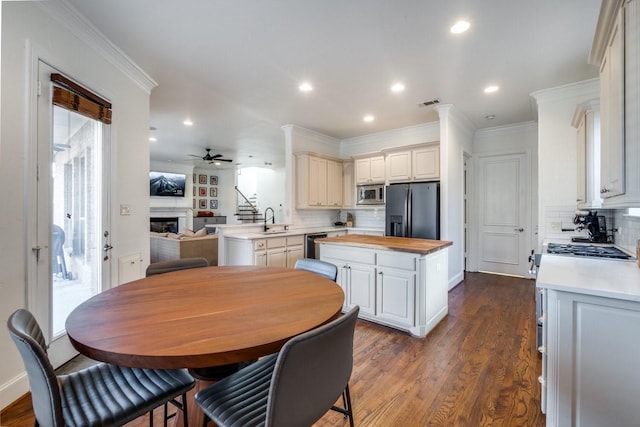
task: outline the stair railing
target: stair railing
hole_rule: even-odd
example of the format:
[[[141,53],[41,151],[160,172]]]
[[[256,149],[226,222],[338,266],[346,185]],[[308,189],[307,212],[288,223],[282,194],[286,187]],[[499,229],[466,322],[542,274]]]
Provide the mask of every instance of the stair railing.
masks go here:
[[[234,186],[235,189],[238,194],[244,199],[248,206],[252,209],[253,213],[253,222],[255,223],[257,220],[257,215],[259,215],[259,211],[255,205],[243,194],[241,190],[239,190],[238,186]]]

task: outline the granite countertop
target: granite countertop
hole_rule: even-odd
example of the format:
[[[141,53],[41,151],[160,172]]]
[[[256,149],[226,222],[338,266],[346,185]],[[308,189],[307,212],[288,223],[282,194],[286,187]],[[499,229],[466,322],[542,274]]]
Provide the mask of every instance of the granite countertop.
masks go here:
[[[336,237],[329,237],[315,240],[316,243],[325,244],[334,244],[360,247],[378,249],[383,249],[414,253],[424,255],[441,250],[454,244],[450,241],[433,240],[423,239],[398,237],[363,235],[356,234]]]
[[[635,261],[625,261],[568,256],[551,254],[543,254],[536,282],[536,287],[563,291],[640,302],[640,269]]]

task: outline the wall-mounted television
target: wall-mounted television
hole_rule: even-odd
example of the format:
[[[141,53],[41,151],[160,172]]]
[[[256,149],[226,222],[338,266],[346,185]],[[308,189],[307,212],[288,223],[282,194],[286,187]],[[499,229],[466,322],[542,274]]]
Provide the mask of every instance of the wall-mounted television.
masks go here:
[[[186,188],[186,174],[162,172],[152,172],[150,174],[150,196],[184,197]]]

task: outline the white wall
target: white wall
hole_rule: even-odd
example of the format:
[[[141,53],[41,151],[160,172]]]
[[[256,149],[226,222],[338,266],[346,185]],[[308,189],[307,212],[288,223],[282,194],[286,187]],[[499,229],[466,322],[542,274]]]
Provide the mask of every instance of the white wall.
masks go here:
[[[55,2],[2,2],[2,85],[0,90],[2,102],[0,141],[0,182],[12,184],[3,186],[5,204],[0,204],[0,234],[2,238],[2,256],[0,260],[0,319],[5,319],[18,308],[27,307],[27,263],[31,256],[28,225],[33,222],[34,211],[28,204],[32,178],[28,155],[31,142],[28,123],[29,113],[28,99],[31,56],[30,46],[45,56],[51,65],[110,100],[113,105],[113,123],[111,127],[112,153],[111,172],[113,190],[111,203],[113,256],[111,285],[117,285],[117,257],[139,252],[148,258],[149,249],[148,228],[149,205],[148,188],[149,159],[148,136],[149,112],[149,92],[154,82],[132,64],[125,61],[112,45],[103,44],[100,53],[91,45],[101,41],[90,27],[80,36],[76,36],[56,19],[63,19],[67,10],[52,10],[65,6]],[[5,328],[0,328],[0,347],[2,351],[2,362],[0,366],[0,408],[3,408],[29,390],[23,364]],[[130,204],[131,215],[119,216],[119,204]],[[70,27],[82,25],[80,20],[68,20]],[[122,61],[116,66],[113,62],[116,57]]]
[[[465,116],[452,105],[443,105],[437,107],[440,119],[440,140],[441,208],[441,239],[452,241],[454,245],[448,248],[449,290],[464,279],[465,260],[464,211],[464,157],[472,153],[472,143],[474,128]]]
[[[546,217],[548,212],[560,209],[575,208],[577,195],[577,166],[576,129],[571,126],[572,119],[578,104],[599,97],[599,78],[584,81],[539,91],[530,94],[537,101],[538,117],[538,164],[539,168],[538,179],[538,223],[539,227],[538,244],[541,245],[542,241],[549,232],[546,228]]]

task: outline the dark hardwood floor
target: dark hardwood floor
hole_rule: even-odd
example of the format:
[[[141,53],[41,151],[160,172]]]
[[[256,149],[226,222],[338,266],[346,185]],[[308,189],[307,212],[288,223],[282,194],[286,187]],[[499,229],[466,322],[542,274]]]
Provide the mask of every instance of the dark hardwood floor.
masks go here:
[[[480,273],[467,273],[464,281],[449,293],[449,314],[424,340],[375,324],[359,321],[356,330],[354,346],[354,369],[350,383],[356,426],[475,426],[544,426],[545,418],[540,409],[540,387],[537,378],[540,373],[540,359],[535,347],[535,326],[534,281]],[[25,399],[3,411],[0,417],[0,426],[33,426],[33,419],[29,399]],[[340,414],[329,412],[315,426],[349,426]],[[148,417],[141,417],[129,426],[148,426]],[[162,411],[158,410],[156,425],[160,425]]]

